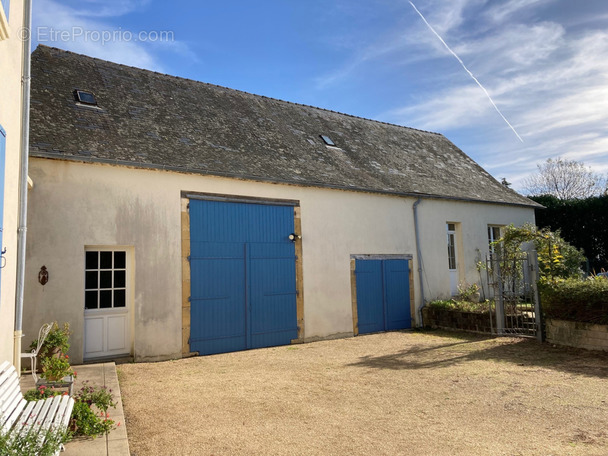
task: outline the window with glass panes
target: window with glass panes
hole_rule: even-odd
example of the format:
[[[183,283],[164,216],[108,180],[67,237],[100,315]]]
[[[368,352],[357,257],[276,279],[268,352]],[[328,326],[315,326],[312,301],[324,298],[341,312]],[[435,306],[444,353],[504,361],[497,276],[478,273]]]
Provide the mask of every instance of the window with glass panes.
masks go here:
[[[87,250],[85,253],[85,309],[100,309],[123,308],[126,306],[126,251],[118,250]]]
[[[496,245],[493,243],[501,238],[501,227],[499,226],[488,226],[488,234],[489,250],[491,254],[494,254],[496,249]]]
[[[448,258],[448,266],[450,270],[456,270],[456,243],[455,239],[456,231],[456,226],[452,223],[447,223],[447,236]]]

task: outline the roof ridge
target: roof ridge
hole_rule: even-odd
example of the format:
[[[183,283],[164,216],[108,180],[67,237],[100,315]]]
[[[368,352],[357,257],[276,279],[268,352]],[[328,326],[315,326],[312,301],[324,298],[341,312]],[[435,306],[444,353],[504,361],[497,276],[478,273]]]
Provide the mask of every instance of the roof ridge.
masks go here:
[[[253,93],[220,85],[179,76],[159,72],[152,70],[146,69],[102,59],[55,47],[42,44],[38,44],[37,48],[41,47],[66,53],[71,54],[93,60],[139,71],[146,72],[170,78],[181,80],[192,83],[201,84],[208,86],[236,92],[246,95],[270,100],[297,106],[305,107],[353,118],[381,124],[420,132],[439,136],[443,136],[441,133],[425,130],[364,117],[320,107],[281,99]]]

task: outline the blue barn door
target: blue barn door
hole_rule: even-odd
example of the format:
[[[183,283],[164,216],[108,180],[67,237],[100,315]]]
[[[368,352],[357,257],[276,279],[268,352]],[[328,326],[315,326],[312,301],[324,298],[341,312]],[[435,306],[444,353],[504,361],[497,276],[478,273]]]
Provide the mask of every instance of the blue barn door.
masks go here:
[[[358,328],[359,334],[411,328],[409,276],[409,264],[407,259],[356,259],[355,264]]]
[[[201,355],[288,344],[297,337],[296,292],[295,277],[295,246],[289,239],[289,235],[294,232],[294,218],[293,207],[259,204],[198,200],[190,200],[191,265],[191,326],[190,351],[198,351]]]

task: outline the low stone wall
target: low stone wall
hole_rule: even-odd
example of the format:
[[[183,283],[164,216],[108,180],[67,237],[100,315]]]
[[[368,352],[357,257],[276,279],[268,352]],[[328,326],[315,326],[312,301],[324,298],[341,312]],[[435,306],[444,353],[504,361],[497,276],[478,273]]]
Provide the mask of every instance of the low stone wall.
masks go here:
[[[546,319],[546,338],[547,342],[555,344],[595,350],[608,351],[608,325],[601,325],[553,319]]]
[[[447,310],[425,307],[422,309],[424,326],[428,326],[432,328],[453,329],[484,333],[491,333],[490,319],[489,314],[485,314]]]

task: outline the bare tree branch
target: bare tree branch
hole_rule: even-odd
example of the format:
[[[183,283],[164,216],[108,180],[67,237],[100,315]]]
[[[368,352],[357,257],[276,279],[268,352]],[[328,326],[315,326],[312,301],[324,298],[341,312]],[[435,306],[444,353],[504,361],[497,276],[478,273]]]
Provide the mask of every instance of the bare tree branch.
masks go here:
[[[548,159],[545,163],[537,165],[538,169],[537,173],[530,176],[523,181],[524,190],[531,196],[548,195],[552,195],[562,200],[577,199],[581,199],[602,194],[608,191],[608,183],[606,178],[593,172],[581,162],[557,158],[556,160]]]

